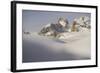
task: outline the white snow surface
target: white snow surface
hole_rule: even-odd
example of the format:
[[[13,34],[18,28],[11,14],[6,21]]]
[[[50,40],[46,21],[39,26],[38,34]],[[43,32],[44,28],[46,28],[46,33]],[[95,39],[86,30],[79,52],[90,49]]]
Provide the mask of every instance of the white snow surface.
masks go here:
[[[82,32],[73,32],[63,33],[61,37],[58,39],[50,38],[45,36],[41,36],[39,35],[35,32],[32,33],[28,35],[24,34],[23,40],[24,39],[26,38],[28,40],[36,42],[36,43],[44,45],[46,47],[49,47],[49,49],[47,48],[48,50],[56,53],[64,52],[68,53],[68,52],[79,57],[88,58],[90,58],[91,54],[91,39],[90,35],[91,37],[91,32],[89,31],[86,31]]]
[[[66,45],[65,46],[69,48],[65,50],[75,54],[83,56],[87,56],[90,57],[91,45],[91,36],[90,38],[91,35],[89,31],[84,31],[86,32],[74,32],[68,33],[64,33],[62,34],[64,35],[59,38],[60,39],[65,42],[66,42]]]

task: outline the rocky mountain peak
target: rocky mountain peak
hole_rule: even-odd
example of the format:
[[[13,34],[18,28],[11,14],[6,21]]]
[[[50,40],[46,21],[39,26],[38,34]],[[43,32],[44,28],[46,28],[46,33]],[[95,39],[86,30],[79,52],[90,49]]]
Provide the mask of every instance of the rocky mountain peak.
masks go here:
[[[86,16],[82,16],[78,18],[75,18],[72,23],[72,25],[73,26],[69,27],[69,23],[68,19],[60,17],[61,18],[59,18],[57,23],[52,23],[52,22],[44,26],[39,33],[40,34],[46,36],[54,36],[55,37],[62,33],[73,32],[79,32],[83,31],[81,32],[85,31],[89,31],[91,27],[90,24],[90,18]]]

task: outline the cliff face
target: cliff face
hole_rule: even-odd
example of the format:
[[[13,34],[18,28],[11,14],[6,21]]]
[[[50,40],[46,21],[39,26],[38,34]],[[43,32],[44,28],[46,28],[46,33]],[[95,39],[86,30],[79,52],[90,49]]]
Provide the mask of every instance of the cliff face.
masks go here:
[[[44,26],[39,33],[40,35],[49,36],[58,37],[63,35],[60,34],[64,33],[73,32],[79,32],[90,31],[91,26],[90,25],[90,18],[85,16],[81,16],[83,17],[75,18],[72,23],[73,24],[69,24],[69,23],[68,19],[60,18],[59,19],[57,23],[51,23]]]
[[[44,26],[39,33],[41,35],[48,36],[52,36],[57,37],[59,33],[68,32],[69,27],[68,26],[68,20],[63,18],[59,18],[58,22],[56,23],[51,23]]]
[[[84,32],[85,31],[89,31],[91,27],[90,25],[90,21],[89,17],[83,16],[85,17],[79,17],[81,18],[74,19],[72,26],[72,29],[70,30],[75,31],[79,31]]]

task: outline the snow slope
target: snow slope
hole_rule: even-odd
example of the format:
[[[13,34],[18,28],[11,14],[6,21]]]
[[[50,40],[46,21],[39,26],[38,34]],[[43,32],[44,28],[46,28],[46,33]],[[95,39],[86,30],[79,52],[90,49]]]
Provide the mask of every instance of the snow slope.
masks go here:
[[[31,57],[31,59],[35,60],[35,58],[33,58],[33,54],[34,55],[35,55],[34,57],[36,57],[37,55],[41,58],[38,58],[39,61],[54,60],[74,60],[89,59],[91,55],[91,40],[90,42],[91,38],[90,37],[91,35],[89,31],[86,32],[75,32],[67,33],[63,33],[64,36],[63,36],[58,39],[48,37],[44,36],[41,36],[39,35],[35,32],[32,33],[28,35],[27,34],[23,34],[23,39],[25,47],[24,49],[26,49],[27,51],[24,50],[24,58],[26,58],[25,54],[26,55],[30,54],[29,55],[28,57],[32,56]],[[38,47],[38,48],[36,47],[37,45]],[[26,43],[28,44],[25,44]],[[33,45],[30,45],[31,44]],[[40,59],[42,60],[39,60]]]
[[[61,36],[59,39],[67,43],[66,44],[65,46],[69,48],[70,49],[67,49],[65,50],[75,54],[83,56],[87,57],[85,56],[90,57],[91,45],[91,36],[90,38],[91,35],[89,31],[84,31],[86,32],[74,32],[68,33],[64,33],[64,36]],[[66,37],[67,36],[69,37]]]

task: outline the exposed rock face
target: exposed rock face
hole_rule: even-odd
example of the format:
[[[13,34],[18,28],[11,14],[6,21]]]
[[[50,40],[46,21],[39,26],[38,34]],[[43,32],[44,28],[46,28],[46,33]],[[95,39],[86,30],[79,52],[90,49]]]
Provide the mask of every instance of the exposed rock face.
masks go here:
[[[76,19],[74,19],[71,30],[72,32],[79,31],[86,31],[90,30],[91,26],[90,25],[90,21],[89,17],[84,16]]]
[[[25,32],[24,30],[24,34],[28,34],[27,35],[31,33],[29,32]]]
[[[42,29],[39,33],[40,35],[49,36],[57,37],[59,33],[66,32],[68,31],[68,20],[63,18],[59,18],[58,23],[52,23],[48,24],[44,27]]]
[[[52,23],[48,24],[42,28],[42,29],[39,33],[40,35],[49,36],[57,37],[64,36],[61,34],[66,34],[68,32],[77,32],[90,31],[91,26],[90,25],[90,18],[85,16],[80,17],[78,18],[73,20],[72,25],[73,26],[69,26],[72,24],[69,25],[69,24],[68,20],[63,18],[59,18],[58,23]]]

